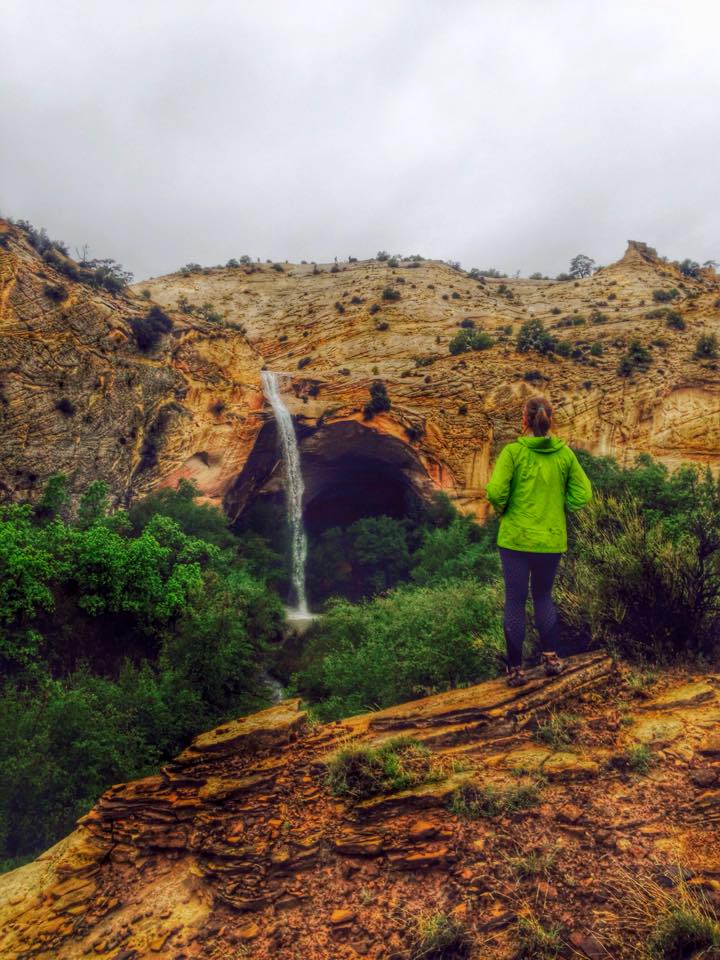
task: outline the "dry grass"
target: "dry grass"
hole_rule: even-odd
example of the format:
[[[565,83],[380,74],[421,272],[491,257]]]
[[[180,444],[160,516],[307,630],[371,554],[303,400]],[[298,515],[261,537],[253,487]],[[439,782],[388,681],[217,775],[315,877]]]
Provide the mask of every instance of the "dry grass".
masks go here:
[[[622,872],[613,893],[619,918],[617,938],[636,945],[637,956],[643,960],[720,960],[720,921],[715,911],[701,890],[689,886],[679,869],[672,876],[672,886],[662,886],[655,878]]]

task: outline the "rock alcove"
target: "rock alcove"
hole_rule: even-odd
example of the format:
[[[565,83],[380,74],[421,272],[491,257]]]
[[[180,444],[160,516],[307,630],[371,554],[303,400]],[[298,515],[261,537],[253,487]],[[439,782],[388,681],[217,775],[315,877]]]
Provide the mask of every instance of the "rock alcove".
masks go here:
[[[399,518],[406,514],[414,499],[427,499],[433,494],[434,486],[415,450],[401,439],[385,434],[355,420],[334,422],[314,429],[300,426],[298,432],[305,492],[304,501],[304,517],[308,535],[315,537],[328,527],[349,525],[361,517],[384,515]],[[238,522],[259,501],[283,503],[283,471],[274,421],[268,421],[262,428],[245,466],[226,496],[225,508],[232,521]]]

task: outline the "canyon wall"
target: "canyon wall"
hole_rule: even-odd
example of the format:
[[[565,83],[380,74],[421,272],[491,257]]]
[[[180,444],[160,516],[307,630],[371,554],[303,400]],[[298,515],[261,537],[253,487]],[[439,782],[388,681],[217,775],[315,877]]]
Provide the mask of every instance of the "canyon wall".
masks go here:
[[[644,451],[674,466],[686,460],[715,465],[720,455],[720,375],[715,360],[693,358],[697,337],[720,327],[720,280],[712,268],[688,278],[645,245],[631,242],[621,260],[577,281],[477,278],[439,261],[362,261],[330,265],[253,263],[152,277],[116,297],[62,276],[33,250],[22,230],[0,221],[0,415],[2,419],[0,489],[6,498],[36,498],[49,474],[66,472],[76,494],[95,478],[107,480],[118,503],[185,476],[195,481],[205,497],[237,515],[255,494],[276,482],[277,460],[270,414],[261,392],[259,372],[264,367],[287,373],[288,398],[308,461],[331,460],[341,434],[328,429],[346,423],[353,455],[401,473],[406,483],[421,491],[444,490],[464,509],[483,513],[483,491],[497,448],[517,434],[523,399],[542,390],[557,406],[557,432],[572,444],[628,462]],[[515,342],[521,323],[539,317],[553,335],[569,344],[570,356],[516,351]],[[146,353],[138,348],[130,324],[157,303],[172,317],[173,329]],[[495,340],[491,348],[452,355],[448,345],[463,323],[488,332]],[[652,353],[647,371],[618,375],[618,361],[634,338]],[[368,419],[363,412],[373,381],[382,380],[392,406]],[[669,307],[681,316],[685,329],[671,328],[656,311]],[[655,290],[678,291],[672,303],[654,302]],[[61,300],[49,291],[58,285],[65,290]]]

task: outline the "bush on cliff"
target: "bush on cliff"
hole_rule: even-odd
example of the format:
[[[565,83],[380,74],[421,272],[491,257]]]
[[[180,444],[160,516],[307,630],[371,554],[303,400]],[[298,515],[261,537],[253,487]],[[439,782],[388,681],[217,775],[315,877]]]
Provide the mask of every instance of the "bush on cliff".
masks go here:
[[[516,342],[518,352],[526,352],[533,350],[545,354],[553,352],[557,342],[546,329],[543,322],[538,318],[531,318],[521,325]]]
[[[392,405],[387,393],[387,389],[385,383],[381,380],[374,380],[369,389],[370,399],[365,405],[363,409],[363,419],[369,420],[378,413],[386,412],[390,410]]]
[[[157,346],[163,334],[168,333],[173,327],[172,319],[158,306],[152,306],[144,316],[133,318],[130,323],[139,349],[144,352],[149,352]]]

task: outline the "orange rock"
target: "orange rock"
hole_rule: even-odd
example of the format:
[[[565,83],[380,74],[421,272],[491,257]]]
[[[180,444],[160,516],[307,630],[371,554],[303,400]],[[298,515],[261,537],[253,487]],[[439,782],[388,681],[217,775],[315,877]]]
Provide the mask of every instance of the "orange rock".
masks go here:
[[[243,940],[248,941],[257,937],[260,931],[259,926],[254,922],[250,923],[237,929],[236,932],[237,936]]]
[[[438,832],[438,828],[436,824],[430,821],[422,820],[418,820],[411,825],[408,831],[408,838],[414,841],[430,838]]]
[[[351,923],[355,918],[355,913],[353,910],[340,908],[333,911],[330,916],[329,921],[333,926],[345,925]]]

